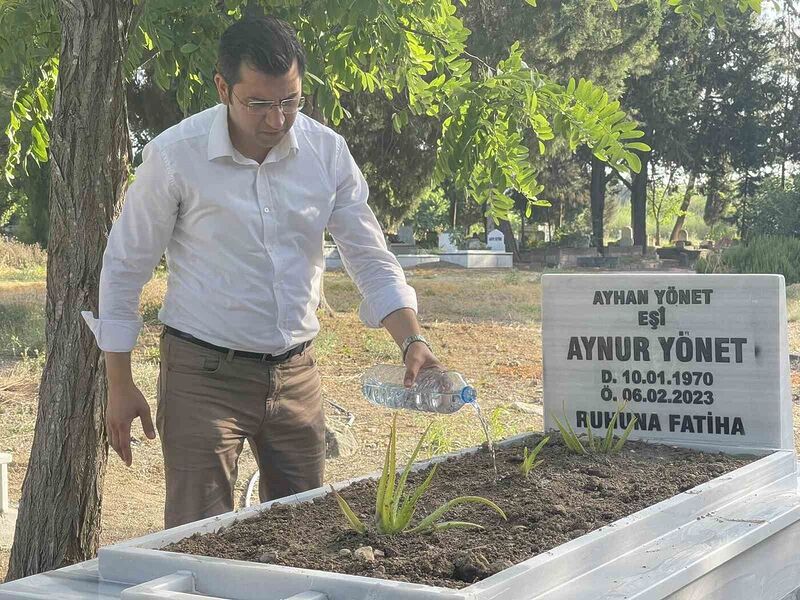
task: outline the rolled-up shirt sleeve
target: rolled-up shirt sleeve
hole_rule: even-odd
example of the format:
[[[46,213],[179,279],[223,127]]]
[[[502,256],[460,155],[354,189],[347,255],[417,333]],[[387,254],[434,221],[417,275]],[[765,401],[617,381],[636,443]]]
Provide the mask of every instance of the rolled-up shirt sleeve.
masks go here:
[[[121,214],[112,227],[104,254],[99,287],[99,313],[97,318],[89,310],[81,313],[94,335],[100,350],[112,352],[129,352],[135,347],[143,322],[139,310],[139,302],[142,289],[152,275],[166,248],[173,231],[179,208],[179,197],[176,191],[174,176],[161,149],[151,143],[143,150],[143,162],[136,171],[134,180],[127,191]]]
[[[335,204],[327,227],[338,247],[345,269],[354,281],[363,298],[359,310],[359,315],[364,324],[370,327],[380,327],[384,318],[398,309],[407,308],[417,311],[417,299],[415,291],[406,281],[403,270],[396,258],[388,249],[379,223],[367,203],[369,189],[343,138],[339,138],[339,147],[337,152],[336,173],[337,182]]]

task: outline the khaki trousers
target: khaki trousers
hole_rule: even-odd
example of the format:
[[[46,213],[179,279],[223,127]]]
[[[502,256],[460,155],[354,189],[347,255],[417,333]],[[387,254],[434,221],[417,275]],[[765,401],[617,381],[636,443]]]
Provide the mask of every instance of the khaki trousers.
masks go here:
[[[169,528],[233,510],[238,459],[247,438],[256,457],[260,472],[260,498],[262,502],[322,486],[325,456],[325,434],[320,379],[312,347],[280,364],[239,357],[228,359],[227,355],[162,332],[160,344],[161,360],[158,390],[157,426],[164,456],[166,486],[165,527]]]

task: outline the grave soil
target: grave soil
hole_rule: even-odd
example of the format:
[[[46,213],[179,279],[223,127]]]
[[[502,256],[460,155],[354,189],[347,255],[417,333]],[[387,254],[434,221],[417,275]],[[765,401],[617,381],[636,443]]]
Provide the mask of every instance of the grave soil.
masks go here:
[[[483,505],[465,505],[455,508],[445,519],[470,521],[484,526],[481,530],[456,529],[417,535],[378,536],[374,531],[361,536],[350,529],[331,495],[298,505],[277,505],[257,516],[234,524],[215,534],[195,535],[163,550],[313,569],[454,588],[464,587],[499,571],[751,462],[754,458],[702,453],[659,445],[629,442],[619,454],[607,456],[578,456],[568,452],[558,436],[553,436],[539,456],[546,461],[526,478],[521,475],[522,445],[497,450],[498,478],[494,477],[489,452],[482,448],[477,454],[449,459],[439,466],[432,485],[419,504],[415,521],[458,495],[481,495],[494,501],[507,513],[507,522]],[[369,480],[355,483],[340,492],[364,522],[371,524],[377,482]],[[359,557],[354,550],[367,545],[384,553],[372,562]],[[408,479],[415,487],[426,474],[426,470]],[[533,433],[525,443],[532,448],[542,436]]]

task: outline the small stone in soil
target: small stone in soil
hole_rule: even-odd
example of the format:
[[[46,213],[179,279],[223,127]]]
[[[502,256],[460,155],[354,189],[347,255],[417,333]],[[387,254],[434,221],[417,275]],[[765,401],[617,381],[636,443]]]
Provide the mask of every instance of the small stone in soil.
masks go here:
[[[585,530],[581,529],[577,529],[570,531],[568,535],[572,538],[576,538],[581,536],[585,534],[586,532]]]
[[[489,565],[485,557],[478,552],[469,550],[459,554],[454,561],[453,577],[458,580],[471,583],[484,578],[489,574]]]
[[[277,561],[279,557],[279,552],[272,550],[274,551],[268,551],[264,553],[259,557],[258,561],[262,563],[273,563]]]
[[[587,475],[603,478],[609,478],[611,475],[599,469],[595,468],[589,468],[584,471]]]
[[[495,574],[512,567],[515,564],[508,560],[497,560],[489,565],[488,571],[492,574]]]
[[[342,557],[348,557],[352,555],[352,551],[348,548],[344,548],[339,550],[338,555]]]
[[[385,555],[386,554],[382,551],[377,549],[375,550],[374,551],[374,557],[377,558],[383,558]]]
[[[365,562],[375,562],[375,556],[373,548],[370,546],[363,546],[355,550],[354,554],[355,558],[359,559]]]

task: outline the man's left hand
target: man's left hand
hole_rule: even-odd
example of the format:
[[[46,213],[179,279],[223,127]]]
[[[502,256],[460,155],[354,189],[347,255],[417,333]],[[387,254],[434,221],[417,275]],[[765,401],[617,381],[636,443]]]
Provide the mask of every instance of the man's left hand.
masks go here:
[[[406,372],[404,378],[404,385],[409,388],[413,385],[420,370],[428,368],[437,368],[441,370],[445,370],[443,366],[431,351],[426,344],[419,342],[415,342],[408,346],[405,358],[405,362]]]

